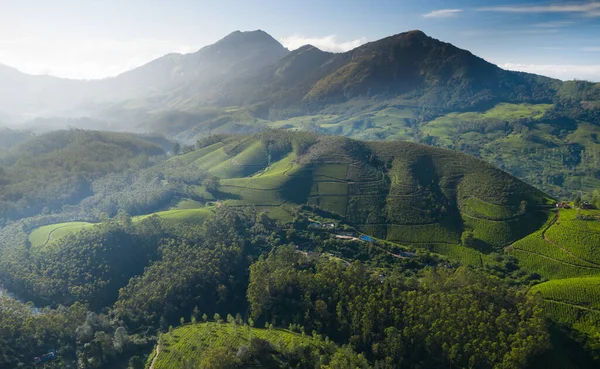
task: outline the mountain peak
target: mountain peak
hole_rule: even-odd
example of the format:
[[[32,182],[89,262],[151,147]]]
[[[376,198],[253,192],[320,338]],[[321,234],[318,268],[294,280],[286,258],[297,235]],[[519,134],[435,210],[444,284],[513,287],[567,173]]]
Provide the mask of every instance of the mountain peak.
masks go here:
[[[399,34],[400,35],[407,37],[430,38],[422,31],[420,30],[412,30]]]
[[[296,53],[301,53],[311,51],[318,51],[323,52],[323,51],[315,46],[310,44],[305,44],[307,45],[302,46],[295,50]]]
[[[260,30],[248,31],[243,31],[237,30],[231,33],[220,40],[215,44],[221,44],[225,43],[234,44],[249,43],[280,44],[279,42],[266,32],[259,29]]]

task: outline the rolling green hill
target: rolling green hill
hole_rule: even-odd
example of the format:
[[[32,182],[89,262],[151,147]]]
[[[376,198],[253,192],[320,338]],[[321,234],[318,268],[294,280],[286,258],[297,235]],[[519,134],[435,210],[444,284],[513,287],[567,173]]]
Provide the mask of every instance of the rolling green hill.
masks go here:
[[[507,248],[508,253],[518,258],[522,267],[550,279],[556,279],[590,276],[600,274],[600,262],[598,258],[597,249],[600,244],[600,222],[594,219],[600,212],[596,210],[562,209],[552,216],[544,228],[516,242]],[[588,215],[590,220],[585,219]]]
[[[86,228],[94,226],[94,223],[82,222],[67,222],[53,224],[36,228],[29,234],[29,241],[33,250],[41,250],[50,245],[52,241],[57,240],[69,234],[78,232]],[[177,224],[202,224],[205,219],[211,216],[212,212],[211,208],[202,206],[200,203],[195,205],[187,205],[191,208],[185,209],[176,208],[171,210],[163,211],[141,216],[133,217],[132,219],[134,223],[138,223],[155,214],[168,224],[174,225]]]
[[[213,196],[223,204],[231,206],[253,206],[283,221],[291,220],[295,207],[305,205],[378,238],[398,243],[437,248],[451,254],[458,252],[448,249],[465,248],[461,239],[465,234],[470,236],[468,248],[484,252],[501,249],[537,230],[547,221],[550,198],[534,188],[478,159],[455,152],[407,142],[364,142],[338,137],[322,137],[301,133],[287,133],[283,131],[266,131],[260,135],[232,137],[170,160],[178,163],[184,171],[206,171],[220,178],[220,189]],[[68,223],[42,227],[32,232],[30,239],[33,245],[44,244],[55,229],[61,234],[74,228]],[[167,213],[157,213],[166,218],[207,211],[202,208],[198,210],[173,210]],[[201,183],[191,184],[186,189],[190,195],[207,193]]]
[[[553,320],[559,323],[573,328],[573,329],[591,337],[596,337],[600,329],[600,278],[597,273],[596,277],[572,278],[553,280],[534,286],[530,292],[534,294],[540,294],[543,299],[543,307]]]
[[[244,325],[220,323],[211,323],[195,324],[183,326],[161,336],[154,354],[149,357],[147,368],[155,369],[179,367],[185,365],[207,365],[214,360],[213,356],[222,360],[231,360],[228,367],[225,362],[219,363],[215,361],[215,365],[220,364],[230,368],[240,367],[275,368],[295,367],[297,365],[308,367],[315,362],[328,362],[338,349],[334,344],[282,329],[259,329]],[[246,354],[239,355],[240,351]]]
[[[405,142],[361,142],[343,138],[322,137],[306,153],[299,156],[289,147],[279,155],[283,158],[267,165],[263,154],[259,155],[262,142],[256,138],[251,138],[237,146],[233,154],[227,155],[228,148],[214,146],[214,150],[196,159],[193,163],[222,177],[220,190],[228,205],[237,206],[253,205],[262,208],[284,211],[295,205],[305,204],[337,217],[369,234],[395,242],[421,244],[450,243],[458,244],[464,230],[473,231],[477,247],[502,247],[538,229],[544,222],[549,198],[539,191],[475,158],[453,152]]]

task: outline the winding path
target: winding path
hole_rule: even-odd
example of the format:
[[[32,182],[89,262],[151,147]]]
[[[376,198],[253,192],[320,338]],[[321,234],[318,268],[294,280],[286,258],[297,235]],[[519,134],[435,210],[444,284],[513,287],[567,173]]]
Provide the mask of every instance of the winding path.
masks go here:
[[[585,310],[588,311],[595,313],[599,313],[600,315],[600,310],[593,308],[583,306],[569,303],[563,301],[545,298],[544,297],[544,301],[552,303],[555,303],[564,305],[579,309]]]
[[[157,343],[157,345],[155,351],[155,355],[153,359],[149,368],[150,369],[154,369],[156,361],[157,361],[160,351],[160,343]]]
[[[560,220],[560,212],[557,212],[555,217],[548,227],[545,228],[542,232],[542,236],[544,240],[545,241],[558,248],[562,251],[574,258],[595,267],[600,267],[600,264],[595,263],[582,258],[574,254],[568,250],[558,244],[549,238],[546,233],[548,230]]]

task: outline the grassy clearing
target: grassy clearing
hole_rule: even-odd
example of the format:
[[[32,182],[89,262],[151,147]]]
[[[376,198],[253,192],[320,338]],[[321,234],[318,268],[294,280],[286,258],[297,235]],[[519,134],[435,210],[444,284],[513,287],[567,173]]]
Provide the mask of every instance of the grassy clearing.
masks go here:
[[[171,210],[145,215],[133,217],[133,222],[138,222],[151,216],[156,215],[169,224],[175,224],[181,222],[190,224],[197,223],[202,223],[209,217],[213,214],[213,210],[210,208],[200,208],[198,209],[193,209]]]
[[[47,247],[51,247],[53,240],[57,240],[69,234],[81,231],[85,228],[94,226],[96,224],[84,222],[70,222],[66,223],[60,223],[39,227],[33,230],[28,237],[33,250],[40,251]],[[168,224],[186,223],[190,224],[197,223],[202,223],[213,214],[213,209],[204,207],[202,208],[176,209],[139,216],[133,217],[132,222],[139,222],[153,215],[157,215]],[[191,202],[186,205],[191,205]]]
[[[261,141],[256,141],[244,149],[238,154],[234,156],[229,160],[223,162],[211,168],[210,171],[219,178],[239,178],[249,176],[265,168],[268,163],[268,158],[264,146]]]
[[[597,255],[600,233],[597,232],[600,222],[579,220],[575,219],[577,211],[573,209],[561,209],[555,218],[550,219],[544,228],[514,243],[507,251],[517,257],[521,266],[531,271],[550,279],[558,279],[575,277],[590,276],[600,274],[600,260]],[[581,214],[596,214],[598,211],[586,211]]]
[[[535,286],[531,288],[530,292],[535,294],[540,293],[544,300],[543,307],[552,319],[560,323],[568,325],[579,331],[589,335],[594,335],[600,333],[600,277],[592,277],[588,278],[574,278],[555,280],[549,281]]]
[[[230,160],[229,156],[225,152],[223,148],[218,148],[212,151],[211,151],[205,155],[194,161],[194,163],[199,169],[209,170],[221,164]]]
[[[493,220],[501,220],[517,216],[519,211],[518,206],[503,206],[487,202],[474,197],[469,197],[462,209],[465,213],[474,217]]]
[[[69,222],[63,223],[49,225],[36,228],[29,234],[29,240],[33,249],[41,248],[53,239],[59,239],[66,235],[94,225],[93,223],[83,222]]]
[[[305,336],[285,330],[277,329],[260,329],[230,324],[205,323],[183,326],[175,329],[170,333],[161,335],[159,343],[159,354],[155,361],[154,369],[169,369],[182,366],[185,361],[201,362],[204,351],[213,347],[226,347],[236,351],[242,346],[249,346],[251,338],[258,338],[268,341],[279,353],[286,353],[295,348],[301,348],[321,350],[324,343],[315,341],[311,337]]]
[[[182,210],[197,209],[205,207],[204,203],[198,201],[192,200],[182,200],[174,207],[170,210]]]
[[[195,151],[168,159],[169,162],[176,162],[181,163],[190,164],[201,158],[206,155],[218,149],[223,148],[224,144],[220,142],[214,144]]]
[[[446,256],[450,261],[459,263],[465,265],[477,266],[479,267],[483,266],[484,260],[483,262],[484,255],[476,250],[471,248],[460,245],[442,244],[434,244],[430,246],[430,251]]]

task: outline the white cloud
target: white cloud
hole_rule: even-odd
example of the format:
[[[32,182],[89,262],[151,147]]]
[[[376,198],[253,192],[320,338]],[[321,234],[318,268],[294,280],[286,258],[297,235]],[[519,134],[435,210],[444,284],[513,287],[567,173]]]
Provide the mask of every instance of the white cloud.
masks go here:
[[[596,47],[586,47],[582,48],[582,51],[589,52],[600,52],[600,46]]]
[[[484,7],[477,9],[481,11],[504,12],[509,13],[579,13],[590,16],[600,16],[600,2],[590,1],[592,2],[585,2],[565,4],[541,5],[507,6]]]
[[[312,45],[324,51],[337,52],[344,52],[360,46],[368,41],[364,37],[348,41],[339,41],[336,35],[331,35],[323,37],[308,37],[297,35],[293,35],[291,36],[283,37],[279,40],[285,47],[291,50],[297,49],[308,44]]]
[[[563,80],[571,80],[575,79],[584,80],[588,80],[596,82],[600,82],[600,65],[551,65],[529,64],[509,63],[499,64],[500,68],[511,70],[527,72],[551,77]]]
[[[425,18],[446,18],[455,16],[459,13],[462,12],[462,9],[439,9],[441,10],[436,10],[426,14],[421,15]]]

